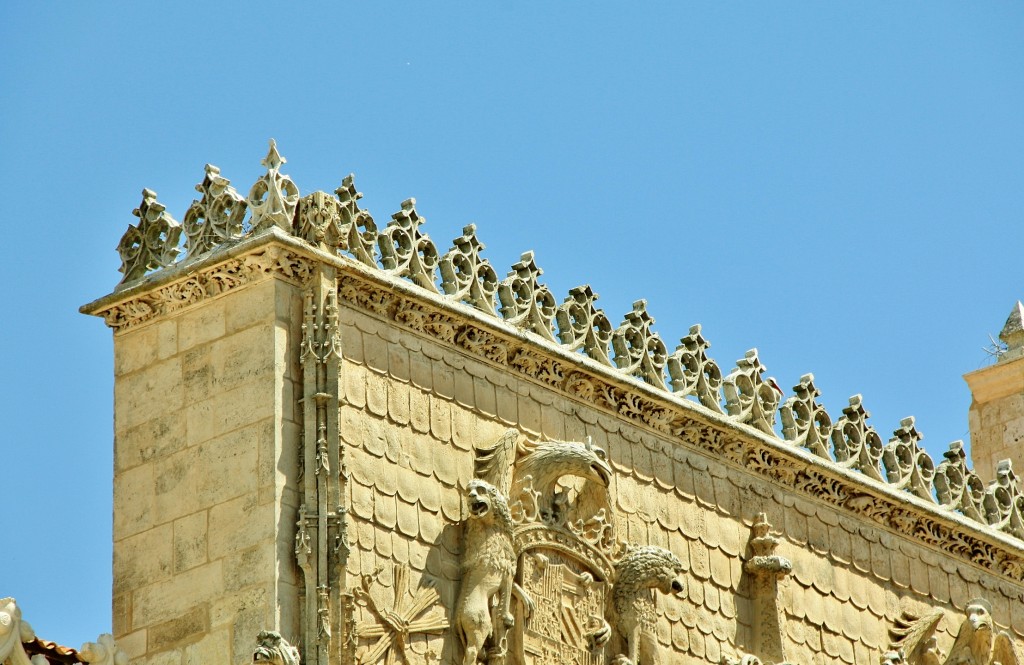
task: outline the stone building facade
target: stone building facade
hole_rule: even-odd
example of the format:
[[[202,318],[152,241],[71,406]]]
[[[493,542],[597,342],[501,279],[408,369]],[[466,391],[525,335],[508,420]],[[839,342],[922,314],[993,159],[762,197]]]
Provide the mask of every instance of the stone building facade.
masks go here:
[[[244,197],[212,166],[198,189],[201,195],[179,224],[148,189],[120,248],[125,278],[113,293],[82,308],[111,326],[115,339],[114,638],[134,664],[249,663],[261,629],[276,631],[311,665],[474,663],[496,665],[733,663],[964,664],[1016,663],[1024,631],[1024,500],[1011,466],[991,457],[1013,453],[1004,442],[983,446],[985,480],[971,469],[958,442],[938,462],[923,452],[912,418],[889,436],[874,431],[859,395],[835,418],[817,404],[813,377],[807,374],[786,396],[766,377],[755,349],[728,369],[710,358],[698,325],[673,348],[658,335],[642,300],[617,324],[597,307],[590,287],[574,288],[561,303],[545,286],[529,252],[501,279],[470,225],[446,252],[426,235],[412,199],[382,228],[362,209],[351,175],[334,193],[301,194],[272,143],[264,175]],[[1024,387],[1002,377],[972,408],[972,433],[989,432],[1024,396]],[[256,659],[287,663],[296,655],[273,635],[262,633]],[[1019,359],[1009,354],[986,372],[1024,376]]]

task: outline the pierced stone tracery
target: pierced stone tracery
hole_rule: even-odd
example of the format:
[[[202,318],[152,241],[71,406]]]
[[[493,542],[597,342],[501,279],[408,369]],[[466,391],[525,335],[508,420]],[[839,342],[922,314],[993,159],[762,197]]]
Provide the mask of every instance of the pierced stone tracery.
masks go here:
[[[273,142],[263,163],[267,168],[244,202],[213,166],[198,189],[204,196],[185,214],[188,259],[200,258],[242,233],[250,236],[275,226],[333,253],[342,252],[363,265],[380,268],[374,249],[380,247],[382,269],[435,294],[443,294],[455,305],[462,303],[537,337],[540,344],[560,345],[563,350],[583,353],[614,371],[662,391],[699,402],[703,407],[814,453],[823,465],[852,470],[1010,535],[1024,537],[1024,497],[1012,469],[1002,464],[996,480],[986,487],[953,451],[938,465],[918,444],[920,438],[912,419],[905,419],[886,446],[866,420],[869,415],[859,395],[851,398],[841,417],[834,421],[818,401],[812,375],[806,375],[786,400],[773,380],[766,377],[756,349],[751,349],[726,376],[707,352],[710,346],[699,325],[693,326],[671,355],[655,331],[645,303],[639,301],[615,330],[604,312],[593,305],[597,297],[588,286],[574,288],[561,306],[543,283],[532,252],[526,252],[502,281],[482,254],[474,225],[468,225],[443,257],[420,228],[423,222],[410,198],[383,231],[378,231],[371,215],[356,205],[361,197],[350,174],[335,191],[336,199],[318,191],[300,202],[298,187],[279,171],[284,162]],[[170,268],[180,253],[182,228],[156,200],[156,194],[145,189],[137,226],[131,225],[118,246],[124,277],[119,286],[142,279],[147,272]],[[243,283],[253,266],[229,264],[138,298],[112,304],[99,312],[114,329],[123,329]],[[495,358],[532,371],[536,378],[559,388],[593,392],[595,383],[584,371],[551,372],[552,364],[537,353],[504,353],[493,343],[474,342],[481,334],[461,332],[434,316],[426,324],[449,341],[463,339]],[[363,296],[366,306],[379,314],[389,311],[390,295],[374,293]],[[663,414],[646,413],[643,418],[660,432],[672,429]],[[272,268],[294,279],[298,264],[286,261]],[[407,308],[401,315],[410,321],[423,316]],[[776,431],[776,419],[781,420],[781,438]],[[248,225],[242,218],[248,209]]]

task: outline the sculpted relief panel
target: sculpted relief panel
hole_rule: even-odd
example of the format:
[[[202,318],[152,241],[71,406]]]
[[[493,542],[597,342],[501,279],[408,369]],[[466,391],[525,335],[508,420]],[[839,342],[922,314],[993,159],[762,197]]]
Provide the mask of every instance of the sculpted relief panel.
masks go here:
[[[1024,494],[1011,466],[1003,464],[989,484],[968,467],[961,443],[935,461],[924,452],[915,420],[907,418],[885,439],[874,429],[859,394],[835,419],[823,409],[813,375],[805,374],[787,397],[752,349],[731,368],[718,365],[698,324],[671,351],[642,300],[615,326],[588,285],[573,288],[563,303],[540,281],[543,273],[530,251],[501,279],[470,224],[443,254],[424,231],[425,221],[409,198],[382,230],[363,209],[351,175],[333,193],[299,194],[273,144],[264,161],[268,171],[244,198],[211,166],[183,225],[192,272],[173,274],[181,227],[148,190],[122,245],[122,294],[92,308],[120,332],[267,278],[283,279],[311,293],[302,325],[303,496],[295,545],[305,580],[306,634],[299,639],[306,664],[440,663],[640,665],[696,660],[717,663],[843,662],[852,665],[905,660],[914,665],[1017,664],[1011,639],[997,637],[992,616],[1024,636],[1024,553]],[[898,614],[905,596],[920,606],[952,608],[970,616],[959,629],[941,616]],[[976,647],[947,647],[957,634]],[[168,270],[146,289],[145,274]],[[786,535],[773,536],[769,517]]]
[[[841,663],[875,665],[890,646],[887,633],[905,596],[922,605],[960,608],[973,593],[1003,599],[993,614],[1008,622],[1007,586],[957,570],[939,553],[928,554],[867,519],[847,519],[827,502],[803,500],[784,483],[785,468],[769,457],[761,458],[780,478],[776,482],[692,452],[586,406],[549,397],[546,387],[521,381],[390,327],[383,320],[341,309],[344,376],[341,435],[349,447],[353,557],[361,575],[386,567],[370,588],[385,615],[395,592],[391,560],[410,568],[408,599],[427,586],[436,585],[437,601],[417,618],[450,624],[434,633],[409,631],[404,639],[409,663],[601,663]],[[385,621],[360,605],[355,663],[405,662],[374,650]],[[627,575],[648,545],[665,552],[659,574]],[[694,445],[728,445],[710,429],[693,431]]]
[[[682,565],[676,556],[664,548],[643,544],[627,545],[616,539],[609,488],[612,473],[605,451],[589,442],[532,442],[520,439],[518,430],[509,430],[493,446],[476,448],[475,478],[468,483],[461,587],[455,612],[456,632],[464,647],[464,665],[472,665],[481,660],[492,665],[558,665],[562,663],[605,665],[608,645],[617,664],[664,663],[654,634],[656,617],[652,592],[683,593]]]

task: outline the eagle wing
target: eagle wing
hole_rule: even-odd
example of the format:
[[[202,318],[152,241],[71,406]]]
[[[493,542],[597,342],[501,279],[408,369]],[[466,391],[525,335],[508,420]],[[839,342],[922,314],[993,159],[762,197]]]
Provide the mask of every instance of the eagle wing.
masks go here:
[[[1004,631],[1000,631],[996,636],[992,653],[991,660],[991,665],[1021,665],[1021,661],[1020,656],[1014,643],[1008,633]]]
[[[516,429],[509,428],[492,446],[475,448],[475,459],[474,476],[496,487],[503,495],[507,496],[511,490],[513,466],[515,462],[519,433]]]
[[[937,660],[934,650],[933,636],[937,626],[944,614],[940,609],[930,614],[919,617],[905,611],[895,622],[889,633],[892,648],[901,650],[905,656],[906,662],[910,665],[930,665]]]

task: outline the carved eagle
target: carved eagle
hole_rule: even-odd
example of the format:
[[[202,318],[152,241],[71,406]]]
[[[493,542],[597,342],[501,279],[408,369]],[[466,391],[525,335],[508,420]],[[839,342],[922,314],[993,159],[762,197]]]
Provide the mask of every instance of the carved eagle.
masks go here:
[[[995,633],[990,604],[981,598],[970,601],[965,609],[965,615],[948,655],[943,656],[936,646],[935,631],[943,615],[942,611],[936,611],[920,618],[905,611],[889,631],[893,652],[902,655],[901,661],[907,665],[1006,665],[1024,665],[1010,636],[1004,631]]]
[[[510,428],[492,446],[476,448],[475,476],[490,483],[507,496],[515,496],[528,481],[534,490],[540,493],[545,503],[553,500],[558,480],[569,475],[587,480],[580,492],[581,497],[596,493],[603,495],[611,480],[612,472],[603,450],[590,442],[589,438],[584,442],[549,441],[543,442],[520,441],[519,431]]]

